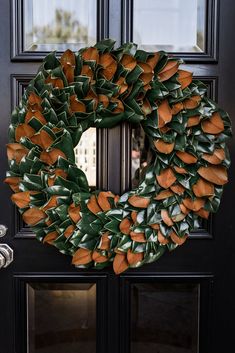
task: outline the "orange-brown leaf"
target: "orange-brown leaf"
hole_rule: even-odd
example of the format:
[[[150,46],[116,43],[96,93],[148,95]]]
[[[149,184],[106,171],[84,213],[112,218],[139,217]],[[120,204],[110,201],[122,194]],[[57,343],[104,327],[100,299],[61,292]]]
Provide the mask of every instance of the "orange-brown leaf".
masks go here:
[[[33,136],[35,132],[35,131],[30,125],[23,123],[18,125],[15,130],[15,138],[17,142],[19,142],[21,137],[27,137],[29,138]]]
[[[11,196],[11,200],[20,208],[25,208],[29,206],[30,198],[30,191],[26,191],[22,192],[19,192],[12,195]]]
[[[178,70],[178,74],[179,74],[177,79],[181,85],[181,88],[182,90],[191,84],[193,75],[192,72],[187,71],[183,70]]]
[[[205,133],[212,134],[218,134],[224,131],[224,124],[222,119],[219,113],[217,112],[216,112],[212,114],[211,118],[206,119],[201,122],[202,129]]]
[[[177,72],[179,64],[176,60],[170,60],[172,61],[168,61],[168,62],[165,66],[158,74],[159,80],[162,82],[168,80],[170,78]]]
[[[172,112],[168,102],[166,98],[165,100],[162,101],[158,107],[158,127],[161,128],[166,124],[172,120]]]
[[[202,156],[202,158],[208,162],[215,165],[220,164],[226,158],[224,149],[220,148],[222,149],[215,149],[213,153],[214,154],[210,154],[204,153]]]
[[[67,49],[62,55],[60,59],[60,62],[63,67],[65,65],[68,64],[75,67],[76,63],[76,61],[75,54],[69,49]]]
[[[196,214],[205,219],[209,219],[208,218],[210,214],[210,212],[202,208],[203,209],[198,210],[200,211],[195,212]]]
[[[206,199],[201,198],[197,198],[194,200],[190,198],[187,198],[183,199],[183,204],[189,209],[193,211],[199,211],[203,206],[204,208],[205,200]]]
[[[170,227],[171,225],[172,227],[174,223],[172,221],[169,215],[167,210],[163,209],[161,211],[161,216],[164,223]]]
[[[43,239],[43,243],[47,243],[51,245],[53,244],[54,240],[58,237],[58,233],[55,231],[48,233]]]
[[[48,201],[42,208],[43,211],[45,211],[51,208],[53,208],[57,206],[58,204],[57,199],[57,195],[52,195],[50,199]]]
[[[193,164],[197,162],[197,157],[196,157],[193,155],[189,153],[182,151],[177,151],[176,154],[184,163],[189,164]]]
[[[130,234],[131,239],[134,241],[144,243],[146,242],[145,234],[143,233],[139,233],[131,231]]]
[[[74,254],[72,260],[72,264],[75,265],[84,265],[90,263],[92,260],[92,252],[90,250],[82,248],[79,248]]]
[[[187,125],[187,127],[192,127],[198,125],[200,122],[200,116],[198,115],[194,116],[192,116],[188,118]]]
[[[27,155],[28,151],[29,150],[22,145],[18,143],[10,143],[8,144],[7,145],[7,155],[9,160],[15,160],[17,164],[19,164],[22,158]]]
[[[167,189],[169,190],[164,190],[160,191],[156,197],[154,198],[157,200],[161,200],[165,199],[174,195],[174,194],[171,190]]]
[[[33,111],[29,110],[26,114],[25,119],[25,124],[28,124],[30,120],[34,117],[35,118],[39,121],[40,121],[42,125],[44,125],[48,122],[47,121],[41,112],[42,111]]]
[[[94,61],[98,62],[99,60],[99,53],[97,49],[98,48],[90,47],[88,48],[82,52],[81,57],[82,55],[83,60],[88,61]]]
[[[95,250],[94,252],[93,250],[92,256],[92,260],[97,263],[103,263],[107,261],[108,259],[109,258],[105,256],[100,253],[99,251]]]
[[[104,250],[109,250],[111,241],[109,238],[109,232],[106,232],[102,234],[100,243],[99,248],[99,249]]]
[[[184,109],[183,104],[182,102],[180,102],[173,104],[173,105],[171,109],[172,114],[175,115],[177,114]]]
[[[161,171],[160,175],[157,175],[156,178],[159,185],[165,189],[167,189],[172,185],[173,185],[176,180],[174,173],[170,167]]]
[[[185,189],[181,184],[178,183],[173,185],[169,188],[174,192],[174,193],[179,195],[183,193]]]
[[[198,174],[202,177],[208,181],[213,183],[217,185],[223,185],[227,183],[228,181],[227,169],[225,167],[221,166],[217,166],[211,165],[213,166],[201,167],[198,170]]]
[[[74,225],[70,224],[72,225],[70,225],[66,228],[64,232],[64,236],[67,238],[71,236],[73,233],[75,229]]]
[[[100,54],[100,58],[99,62],[100,64],[103,68],[102,72],[103,76],[108,80],[111,80],[113,77],[117,69],[117,63],[110,53]]]
[[[131,231],[131,227],[133,223],[132,221],[127,218],[125,218],[120,222],[119,227],[120,231],[124,234],[129,235]]]
[[[4,182],[9,185],[11,189],[15,192],[19,192],[20,191],[19,188],[19,183],[21,179],[20,177],[8,177],[4,179]]]
[[[158,62],[160,58],[160,56],[159,52],[154,52],[156,53],[151,54],[148,58],[146,62],[152,69],[153,71]]]
[[[187,235],[183,236],[184,237],[179,237],[173,230],[170,235],[171,239],[174,243],[178,245],[182,245],[186,240],[187,239]]]
[[[99,192],[97,200],[100,207],[103,211],[107,211],[111,209],[111,206],[109,202],[108,198],[114,198],[114,194],[113,194],[109,191],[105,192],[104,190],[103,192]]]
[[[199,178],[198,180],[192,187],[194,193],[197,197],[210,196],[214,195],[214,185],[211,183],[207,181],[202,178]]]
[[[118,253],[117,255],[116,253],[113,263],[113,267],[115,274],[119,274],[127,270],[129,266],[127,259],[127,255],[124,253]]]
[[[81,211],[80,206],[75,206],[75,204],[73,203],[69,206],[68,211],[68,213],[70,217],[75,224],[81,219],[80,211],[80,209]]]
[[[175,145],[173,141],[173,143],[167,143],[162,140],[163,139],[159,139],[155,141],[154,140],[154,144],[157,150],[162,153],[166,154],[170,154],[173,150]]]
[[[182,167],[174,166],[174,169],[177,173],[182,174],[187,174],[188,173],[186,169]]]
[[[128,200],[128,201],[132,206],[140,208],[147,208],[150,202],[150,199],[149,198],[136,195],[131,196]]]
[[[131,71],[135,68],[137,64],[136,59],[132,56],[128,54],[124,54],[122,57],[121,61],[120,62],[126,70]]]
[[[46,218],[46,214],[43,211],[38,208],[34,207],[30,208],[24,212],[22,217],[25,223],[31,226],[33,226],[40,222],[42,220]]]
[[[168,243],[169,243],[169,239],[168,239],[165,237],[163,235],[160,230],[159,230],[157,234],[157,238],[159,242],[159,243],[164,245]]]
[[[194,109],[198,106],[201,101],[201,97],[198,95],[194,95],[196,96],[193,96],[183,101],[184,108],[187,109]]]
[[[91,196],[87,204],[87,207],[92,213],[97,214],[97,213],[102,211],[102,210],[99,205],[98,203],[95,195],[91,195]]]
[[[72,112],[85,112],[86,110],[85,104],[82,102],[78,100],[76,95],[72,95],[71,97],[70,95],[70,108]]]
[[[132,266],[136,265],[142,261],[144,257],[144,253],[143,252],[139,253],[133,253],[129,248],[127,254],[127,259],[130,266]]]

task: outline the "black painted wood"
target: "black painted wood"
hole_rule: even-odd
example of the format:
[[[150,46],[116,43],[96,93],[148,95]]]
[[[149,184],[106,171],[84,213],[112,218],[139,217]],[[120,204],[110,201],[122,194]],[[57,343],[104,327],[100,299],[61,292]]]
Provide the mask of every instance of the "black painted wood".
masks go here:
[[[0,301],[1,305],[0,326],[0,353],[26,353],[26,337],[25,284],[29,281],[61,281],[68,282],[93,281],[97,283],[99,290],[97,301],[99,321],[97,345],[97,353],[129,353],[130,284],[135,282],[158,281],[190,281],[199,283],[201,287],[201,304],[200,349],[199,353],[232,353],[235,309],[234,299],[235,295],[234,279],[235,273],[234,242],[233,237],[234,227],[233,202],[235,176],[232,167],[230,171],[230,182],[226,187],[219,212],[212,219],[212,229],[210,224],[204,230],[192,235],[190,240],[172,254],[168,254],[156,263],[149,264],[139,269],[131,269],[119,277],[115,276],[110,268],[102,271],[76,269],[71,266],[71,259],[59,253],[57,249],[43,245],[32,239],[32,233],[21,224],[10,201],[11,193],[7,186],[1,184],[0,191],[1,202],[0,223],[8,226],[8,233],[0,242],[9,244],[14,250],[15,261],[6,269],[0,271]],[[184,55],[186,69],[193,71],[196,76],[208,84],[210,96],[228,111],[233,121],[235,114],[234,96],[235,88],[235,76],[233,66],[235,51],[233,43],[235,39],[234,29],[235,3],[231,0],[208,0],[207,47],[205,54],[195,55]],[[12,107],[17,104],[23,89],[36,72],[44,53],[22,53],[22,17],[21,8],[22,0],[1,0],[0,5],[0,100],[1,108],[0,131],[0,158],[1,162],[0,181],[4,179],[7,163],[5,146],[8,142],[7,133]],[[97,132],[98,136],[97,158],[98,162],[97,175],[99,188],[122,192],[130,187],[130,128],[126,123],[121,126],[110,130],[101,129]],[[98,38],[111,37],[117,40],[117,45],[131,39],[132,23],[132,2],[127,0],[99,0],[98,13]],[[230,143],[231,159],[235,159],[235,144],[233,139]]]

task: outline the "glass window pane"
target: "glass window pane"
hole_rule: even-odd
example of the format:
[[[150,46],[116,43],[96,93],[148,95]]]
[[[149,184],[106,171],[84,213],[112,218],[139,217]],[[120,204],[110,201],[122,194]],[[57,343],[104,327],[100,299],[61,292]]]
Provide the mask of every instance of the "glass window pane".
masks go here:
[[[55,50],[62,51],[68,48],[75,51],[82,47],[96,43],[96,25],[97,23],[96,0],[24,0],[24,19],[23,23],[24,33],[23,40],[24,38],[24,51],[50,51]]]
[[[95,188],[96,184],[96,128],[89,128],[88,130],[83,133],[81,139],[75,149],[75,162],[78,167],[79,168],[83,170],[87,177],[88,181],[90,187]]]
[[[140,125],[132,129],[132,141],[131,162],[132,184],[132,188],[133,188],[137,187],[140,181],[144,175],[145,169],[145,168],[151,161],[153,156],[152,152],[147,135],[145,135],[144,131]]]
[[[45,283],[29,283],[27,287],[28,328],[28,353],[72,353],[76,352],[91,353],[96,353],[96,285],[84,283],[65,284]]]
[[[198,353],[198,347],[199,301],[199,284],[175,283],[141,283],[139,284],[133,284],[131,290],[131,353],[150,353],[154,352],[163,353]]]
[[[158,0],[134,0],[133,14],[134,18],[133,39],[135,43],[139,44],[142,49],[149,51],[153,51],[164,50],[168,52],[205,52],[205,37],[206,7],[206,0],[170,0],[166,1]]]

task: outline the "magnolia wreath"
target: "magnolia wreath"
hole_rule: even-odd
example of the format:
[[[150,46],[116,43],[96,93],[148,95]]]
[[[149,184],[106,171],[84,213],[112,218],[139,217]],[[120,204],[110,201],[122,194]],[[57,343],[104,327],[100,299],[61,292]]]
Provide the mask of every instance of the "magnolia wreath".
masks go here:
[[[158,260],[166,250],[172,250],[184,243],[190,232],[200,226],[200,218],[208,218],[210,212],[217,212],[224,185],[227,181],[227,169],[230,163],[226,142],[231,135],[231,125],[227,113],[218,107],[216,103],[206,97],[206,87],[201,81],[193,80],[192,73],[178,68],[182,61],[170,56],[162,51],[152,53],[137,49],[135,44],[127,43],[114,50],[114,41],[108,39],[98,42],[95,46],[82,49],[75,53],[67,49],[59,60],[54,52],[46,56],[36,75],[27,88],[17,108],[13,111],[7,148],[10,169],[5,180],[14,192],[11,198],[18,208],[25,223],[31,227],[40,241],[54,245],[61,252],[72,256],[72,263],[77,267],[102,269],[112,263],[116,275],[131,267],[137,267]],[[138,187],[119,196],[109,191],[90,191],[85,173],[75,165],[74,151],[84,131],[91,127],[110,128],[124,121],[141,125],[150,142],[154,157],[146,168]]]

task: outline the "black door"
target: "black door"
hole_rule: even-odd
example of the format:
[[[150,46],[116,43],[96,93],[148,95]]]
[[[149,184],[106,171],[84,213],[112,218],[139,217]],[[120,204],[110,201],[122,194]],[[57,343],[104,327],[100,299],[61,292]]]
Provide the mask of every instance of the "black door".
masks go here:
[[[1,204],[0,223],[8,228],[5,235],[5,227],[0,227],[0,246],[14,256],[8,267],[0,269],[0,301],[1,305],[0,326],[0,353],[64,353],[85,352],[120,353],[156,352],[163,353],[229,353],[234,351],[233,317],[235,313],[234,299],[235,295],[234,282],[235,271],[233,230],[234,222],[232,201],[234,174],[231,167],[230,182],[226,187],[219,212],[204,223],[199,231],[193,233],[186,244],[157,262],[138,269],[129,270],[120,276],[115,276],[110,268],[102,271],[75,269],[71,265],[71,259],[58,253],[55,248],[41,245],[24,224],[10,200],[10,192],[7,186],[1,185]],[[35,74],[40,62],[47,52],[54,50],[63,51],[67,48],[74,50],[93,43],[102,38],[108,37],[116,39],[118,45],[123,42],[133,40],[146,50],[163,49],[185,59],[185,68],[191,71],[207,85],[209,97],[217,101],[231,116],[235,115],[234,95],[235,87],[234,62],[235,51],[234,47],[235,37],[234,31],[235,3],[231,0],[171,0],[167,1],[155,0],[1,0],[0,5],[0,89],[1,117],[0,121],[1,149],[1,182],[8,167],[6,155],[7,133],[11,111],[18,103],[24,89]],[[90,184],[101,189],[107,189],[120,193],[132,186],[135,169],[139,162],[139,154],[144,154],[144,148],[140,147],[137,155],[133,153],[134,143],[141,147],[141,132],[134,131],[127,124],[111,129],[90,132],[88,139],[92,141],[91,152],[84,150],[84,144],[79,146],[85,158],[76,162],[90,175]],[[232,161],[234,156],[234,148],[231,141],[230,148]],[[0,265],[4,263],[4,256],[0,255]]]

